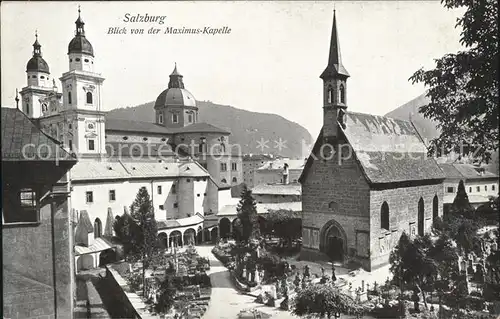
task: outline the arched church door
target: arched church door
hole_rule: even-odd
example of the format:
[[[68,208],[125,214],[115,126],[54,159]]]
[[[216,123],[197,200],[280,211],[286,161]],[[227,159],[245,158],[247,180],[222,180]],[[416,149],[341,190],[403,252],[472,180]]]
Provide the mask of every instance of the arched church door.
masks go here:
[[[327,254],[332,261],[338,261],[342,262],[344,258],[343,244],[343,240],[340,238],[335,236],[331,236],[327,238],[328,242],[328,245]]]

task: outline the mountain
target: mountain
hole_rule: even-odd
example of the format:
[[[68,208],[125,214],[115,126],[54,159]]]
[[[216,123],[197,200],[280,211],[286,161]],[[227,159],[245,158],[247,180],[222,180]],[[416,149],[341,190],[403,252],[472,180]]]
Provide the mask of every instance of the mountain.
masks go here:
[[[424,93],[416,98],[404,104],[392,111],[386,114],[385,116],[397,119],[405,120],[409,120],[411,115],[411,120],[426,143],[439,136],[440,132],[438,128],[436,127],[437,123],[431,120],[426,118],[418,112],[420,107],[429,103],[430,99]],[[497,151],[492,154],[492,158],[490,162],[486,167],[487,170],[496,174],[499,174],[499,152]]]
[[[305,128],[278,115],[272,114],[252,112],[225,105],[216,104],[209,101],[198,101],[197,105],[199,109],[199,122],[206,122],[231,132],[229,139],[231,145],[241,144],[242,154],[259,154],[264,153],[278,155],[293,158],[303,158],[308,155],[309,147],[313,143],[311,135]],[[112,110],[106,115],[107,118],[133,120],[138,121],[151,122],[155,122],[154,108],[154,101],[132,107],[120,108]],[[267,148],[262,149],[258,147],[261,139],[269,142],[265,144]],[[277,145],[280,138],[281,138],[285,147],[279,149]]]

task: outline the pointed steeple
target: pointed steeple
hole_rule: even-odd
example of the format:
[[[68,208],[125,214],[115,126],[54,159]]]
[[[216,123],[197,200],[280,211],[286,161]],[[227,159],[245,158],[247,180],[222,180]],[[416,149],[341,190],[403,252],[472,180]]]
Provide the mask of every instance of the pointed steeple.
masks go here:
[[[321,75],[320,78],[325,79],[332,77],[335,77],[339,75],[346,77],[349,77],[349,74],[342,64],[340,47],[339,42],[337,29],[336,22],[336,14],[334,9],[333,18],[333,23],[331,37],[329,56],[328,64],[326,68]]]
[[[19,109],[19,99],[20,101],[18,94],[18,90],[16,87],[16,97],[15,95],[16,108]]]
[[[179,88],[184,89],[183,77],[184,76],[180,74],[177,69],[177,65],[175,62],[175,66],[173,71],[170,76],[170,80],[168,86],[168,88]]]

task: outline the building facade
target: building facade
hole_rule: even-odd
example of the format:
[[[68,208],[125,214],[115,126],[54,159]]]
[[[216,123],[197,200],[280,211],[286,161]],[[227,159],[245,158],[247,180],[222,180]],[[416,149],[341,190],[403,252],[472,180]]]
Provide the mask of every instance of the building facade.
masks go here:
[[[2,108],[2,220],[3,262],[3,313],[5,318],[72,318],[73,308],[73,292],[75,288],[71,210],[69,196],[70,191],[68,173],[72,166],[76,163],[76,159],[59,146],[57,142],[42,132],[20,109]]]
[[[195,236],[203,232],[205,215],[216,215],[220,207],[228,203],[226,190],[243,182],[243,171],[241,155],[232,153],[229,144],[230,133],[208,123],[200,122],[195,97],[185,88],[184,78],[175,66],[165,90],[155,99],[155,123],[111,119],[107,119],[103,99],[105,77],[96,72],[97,54],[86,35],[85,24],[78,10],[74,36],[69,42],[67,51],[68,69],[60,78],[61,92],[50,74],[49,66],[42,56],[41,46],[37,34],[33,49],[33,54],[26,67],[27,85],[21,91],[23,112],[34,121],[43,131],[61,142],[65,150],[76,155],[80,161],[70,170],[71,198],[74,214],[73,218],[78,230],[77,254],[86,258],[77,259],[77,269],[98,265],[98,257],[104,245],[99,238],[111,236],[114,217],[124,214],[124,207],[130,207],[140,187],[146,187],[153,202],[156,218],[160,225],[159,230],[166,236],[176,230],[182,233],[190,226],[195,230]],[[94,240],[82,240],[93,235]]]
[[[273,155],[257,154],[248,154],[243,156],[242,160],[243,170],[243,181],[247,186],[248,188],[252,188],[255,186],[254,181],[254,170],[260,167],[268,161],[273,159]]]
[[[254,171],[254,185],[283,183],[284,184],[293,183],[297,183],[305,164],[305,160],[277,159],[275,160],[268,161],[256,169]]]
[[[323,126],[299,181],[302,185],[303,237],[302,257],[308,259],[325,259],[341,262],[354,260],[370,271],[388,263],[391,250],[397,243],[404,231],[411,236],[422,235],[431,229],[433,217],[442,216],[443,188],[444,175],[436,162],[426,156],[426,148],[419,134],[410,122],[366,114],[347,112],[347,81],[349,74],[342,63],[337,32],[336,18],[334,14],[328,65],[320,77],[323,81]]]

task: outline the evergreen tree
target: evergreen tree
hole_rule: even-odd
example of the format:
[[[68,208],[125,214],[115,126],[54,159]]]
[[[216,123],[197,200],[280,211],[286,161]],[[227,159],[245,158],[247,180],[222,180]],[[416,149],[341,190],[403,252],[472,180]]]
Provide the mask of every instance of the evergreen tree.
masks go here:
[[[461,215],[465,217],[472,217],[472,216],[474,209],[470,203],[465,188],[463,180],[460,180],[457,191],[456,196],[451,207],[450,212],[454,214]]]
[[[135,220],[140,231],[138,233],[134,241],[136,246],[136,250],[146,257],[151,257],[158,248],[158,233],[156,221],[155,219],[153,205],[146,187],[141,187],[138,192],[135,200],[130,207],[131,216]]]
[[[433,141],[439,150],[443,150],[445,154],[451,151],[460,151],[461,146],[456,144],[458,140],[478,148],[469,150],[476,152],[475,156],[487,161],[493,151],[498,150],[499,117],[498,108],[499,99],[498,64],[498,3],[494,0],[440,0],[447,9],[464,8],[464,15],[458,19],[456,26],[462,28],[460,43],[465,46],[465,50],[454,54],[447,54],[435,61],[436,65],[434,69],[425,71],[421,69],[414,73],[410,79],[413,83],[424,83],[428,88],[427,95],[430,99],[430,103],[420,108],[420,112],[426,117],[437,122],[440,130],[440,136]]]
[[[246,242],[250,239],[258,238],[260,235],[256,205],[255,199],[253,198],[252,193],[245,185],[243,188],[241,195],[241,199],[237,207],[238,217],[241,223],[241,235],[240,237],[242,241]]]
[[[125,213],[121,216],[116,216],[113,226],[116,236],[120,241],[122,243],[125,255],[128,256],[135,255],[139,253],[137,249],[138,245],[138,241],[140,236],[141,231],[135,220],[129,215],[129,214]]]

